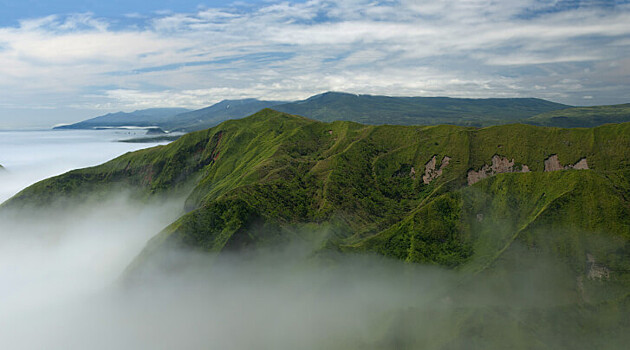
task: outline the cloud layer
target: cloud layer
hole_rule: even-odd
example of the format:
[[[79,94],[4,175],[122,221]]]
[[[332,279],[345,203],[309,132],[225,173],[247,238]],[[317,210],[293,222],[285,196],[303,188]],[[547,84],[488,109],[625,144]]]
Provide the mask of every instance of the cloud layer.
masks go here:
[[[193,13],[169,13],[127,16],[126,20],[101,18],[93,14],[54,15],[43,18],[24,20],[17,26],[0,28],[0,116],[1,125],[9,109],[46,109],[50,115],[63,108],[86,111],[96,111],[164,106],[202,107],[225,98],[255,97],[271,99],[297,99],[328,90],[397,95],[444,95],[464,97],[490,97],[533,96],[571,104],[603,104],[628,102],[630,70],[630,4],[626,1],[494,1],[490,0],[446,1],[423,1],[419,0],[377,1],[352,0],[340,1],[311,0],[302,3],[272,2],[257,6],[239,3],[223,8],[206,8]]]

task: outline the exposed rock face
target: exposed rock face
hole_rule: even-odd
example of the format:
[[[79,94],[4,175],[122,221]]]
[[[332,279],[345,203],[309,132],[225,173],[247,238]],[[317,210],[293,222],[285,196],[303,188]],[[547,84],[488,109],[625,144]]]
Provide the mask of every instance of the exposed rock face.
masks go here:
[[[583,158],[573,165],[562,166],[556,154],[552,155],[544,161],[545,171],[546,172],[562,170],[570,169],[583,170],[589,169],[587,159]]]
[[[571,167],[577,170],[585,170],[589,169],[586,158],[581,158],[577,163],[572,166],[568,166]]]
[[[563,170],[564,168],[560,163],[558,159],[558,156],[555,154],[544,160],[544,164],[545,170],[546,172],[553,171]]]
[[[502,173],[513,172],[514,160],[515,159],[509,160],[505,157],[499,157],[498,155],[494,155],[492,159],[491,171],[495,174]]]
[[[430,161],[425,164],[425,173],[422,178],[424,184],[428,184],[432,181],[438,177],[442,175],[443,170],[450,162],[451,158],[445,155],[442,160],[439,168],[436,168],[437,162],[437,157],[434,155]]]
[[[495,155],[492,158],[492,164],[490,165],[484,164],[479,171],[469,170],[467,175],[468,185],[471,185],[485,178],[501,173],[524,172],[529,172],[530,170],[528,166],[524,165],[519,169],[515,169],[514,164],[515,164],[514,159],[510,160],[508,158]]]
[[[587,277],[592,280],[597,279],[606,279],[610,278],[610,270],[605,266],[596,262],[593,255],[587,253]]]

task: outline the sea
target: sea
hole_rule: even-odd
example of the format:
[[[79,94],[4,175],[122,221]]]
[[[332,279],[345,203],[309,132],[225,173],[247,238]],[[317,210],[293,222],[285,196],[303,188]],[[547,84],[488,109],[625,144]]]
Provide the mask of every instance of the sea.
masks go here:
[[[121,140],[143,137],[147,130],[131,129],[108,129],[101,130],[0,130],[0,163],[4,168],[0,173],[0,204],[23,189],[41,180],[76,169],[93,166],[100,164],[128,152],[164,144],[169,142],[128,143]]]

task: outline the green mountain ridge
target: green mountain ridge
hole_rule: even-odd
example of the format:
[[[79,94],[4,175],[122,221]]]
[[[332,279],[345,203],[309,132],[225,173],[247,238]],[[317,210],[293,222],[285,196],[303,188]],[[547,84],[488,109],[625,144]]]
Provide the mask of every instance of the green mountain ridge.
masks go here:
[[[232,235],[258,218],[278,225],[279,236],[282,226],[335,222],[347,231],[339,246],[377,252],[409,261],[435,263],[456,266],[468,261],[472,247],[463,237],[471,234],[463,226],[472,191],[499,180],[512,179],[518,183],[533,179],[544,186],[545,198],[530,199],[539,207],[548,200],[557,183],[570,181],[573,177],[590,179],[602,189],[623,187],[630,157],[630,123],[591,129],[549,129],[518,124],[479,129],[450,126],[413,127],[401,126],[370,126],[347,122],[323,123],[270,110],[264,110],[248,118],[226,122],[215,128],[189,134],[169,145],[126,154],[101,166],[79,170],[35,184],[5,203],[3,207],[45,206],[62,196],[78,197],[107,192],[122,186],[132,189],[137,196],[146,199],[175,192],[190,192],[186,204],[186,214],[161,234],[210,251],[220,251]],[[455,255],[439,255],[444,246],[431,248],[410,248],[414,238],[405,238],[404,248],[425,253],[401,254],[389,241],[376,244],[381,238],[393,236],[399,239],[412,232],[432,232],[439,232],[438,240],[454,244]],[[529,168],[531,173],[498,174],[473,186],[467,186],[466,179],[469,172],[490,164],[497,153]],[[545,172],[545,160],[554,154],[565,164],[574,164],[585,158],[590,170],[572,170]],[[450,158],[442,173],[427,181],[428,167],[433,158],[440,160]],[[207,226],[196,228],[194,222],[217,219],[217,227]],[[544,213],[532,211],[521,226]],[[610,193],[622,196],[616,208],[623,208],[623,191]],[[438,226],[428,229],[421,225],[434,222]],[[624,229],[605,227],[622,235]],[[230,212],[234,207],[242,207],[242,212]],[[525,193],[513,194],[520,199]],[[259,238],[251,237],[251,245]],[[528,206],[519,205],[521,211]]]
[[[0,206],[0,211],[45,208],[65,198],[68,203],[95,200],[123,188],[138,199],[149,202],[183,194],[187,197],[182,216],[153,238],[126,272],[131,280],[173,247],[200,252],[222,253],[272,247],[295,240],[314,243],[313,259],[328,259],[349,254],[376,254],[405,262],[444,266],[468,276],[464,289],[501,281],[517,295],[525,282],[538,280],[539,271],[531,266],[542,265],[544,271],[559,271],[553,282],[555,298],[563,302],[547,308],[534,304],[507,311],[489,306],[453,310],[458,326],[437,348],[485,348],[466,344],[471,339],[496,342],[497,349],[516,342],[532,349],[532,341],[544,341],[567,319],[577,319],[588,331],[572,329],[574,338],[567,342],[577,348],[592,348],[602,345],[587,337],[598,332],[620,334],[628,324],[630,273],[630,123],[605,125],[593,128],[564,129],[515,124],[478,128],[447,125],[429,126],[365,125],[347,121],[322,122],[267,109],[246,118],[227,121],[213,128],[188,134],[171,144],[129,153],[99,166],[77,170],[34,184]],[[545,291],[549,286],[544,278],[536,288]],[[492,331],[503,332],[501,337],[489,338]],[[391,321],[406,323],[404,314]],[[554,348],[550,339],[543,348]]]

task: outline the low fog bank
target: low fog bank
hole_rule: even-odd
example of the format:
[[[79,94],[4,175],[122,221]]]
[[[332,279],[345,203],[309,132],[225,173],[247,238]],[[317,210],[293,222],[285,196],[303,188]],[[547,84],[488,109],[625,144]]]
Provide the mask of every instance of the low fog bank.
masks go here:
[[[115,142],[118,140],[139,134],[135,131],[109,130],[101,130],[97,131],[87,130],[58,131],[46,130],[44,131],[0,131],[0,163],[5,169],[0,171],[0,203],[4,202],[19,191],[36,182],[74,169],[97,165],[112,159],[129,151],[133,151],[169,142],[135,144]]]
[[[36,211],[29,213],[3,210],[0,214],[0,311],[0,333],[5,333],[11,324],[19,324],[20,318],[28,324],[46,314],[45,310],[64,304],[69,305],[112,285],[119,277],[121,272],[146,244],[147,240],[175,219],[181,213],[183,200],[173,200],[157,205],[142,205],[129,201],[123,193],[93,205],[68,207],[64,210]],[[11,333],[0,336],[0,343],[4,342]],[[7,347],[0,344],[0,348],[14,348],[10,342]]]
[[[131,285],[121,282],[120,276],[149,238],[173,220],[181,208],[181,200],[168,201],[160,206],[142,206],[130,203],[123,195],[92,207],[83,207],[55,213],[54,220],[23,222],[2,221],[0,241],[0,349],[368,349],[436,349],[505,348],[517,344],[523,349],[535,344],[557,349],[566,346],[565,336],[579,332],[581,320],[566,319],[561,329],[551,329],[541,334],[533,322],[568,305],[562,280],[563,268],[549,268],[554,262],[538,259],[527,261],[527,270],[508,278],[492,275],[481,278],[435,267],[404,264],[374,256],[336,256],[332,259],[313,259],[309,245],[303,242],[265,251],[216,256],[172,250],[166,258],[187,262],[176,271],[164,272],[158,268],[150,269],[149,277]],[[514,325],[531,331],[538,339],[524,339]]]

